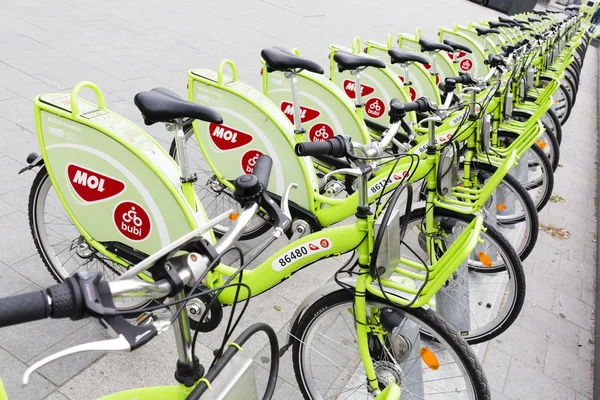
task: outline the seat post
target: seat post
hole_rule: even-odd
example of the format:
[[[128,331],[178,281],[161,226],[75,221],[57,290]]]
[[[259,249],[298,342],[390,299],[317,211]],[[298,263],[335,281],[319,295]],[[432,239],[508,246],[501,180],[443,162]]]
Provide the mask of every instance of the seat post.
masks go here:
[[[412,85],[409,74],[409,63],[403,63],[402,66],[404,70],[404,80],[403,84],[407,87]]]
[[[292,95],[294,118],[294,123],[295,127],[294,134],[302,134],[306,132],[302,126],[301,119],[301,113],[299,96],[299,92],[297,76],[297,72],[294,68],[290,70],[285,72],[284,75],[287,79],[290,79],[292,88]]]
[[[355,104],[356,108],[361,108],[363,107],[362,98],[362,88],[360,74],[361,70],[362,69],[358,68],[355,70],[350,71],[350,74],[355,76],[355,99],[356,97]]]
[[[175,140],[177,151],[178,161],[181,171],[181,182],[183,183],[196,181],[196,174],[191,174],[189,166],[189,159],[188,159],[186,142],[185,133],[183,127],[183,123],[181,119],[176,119],[174,123],[166,124],[167,130],[171,131],[175,131]]]

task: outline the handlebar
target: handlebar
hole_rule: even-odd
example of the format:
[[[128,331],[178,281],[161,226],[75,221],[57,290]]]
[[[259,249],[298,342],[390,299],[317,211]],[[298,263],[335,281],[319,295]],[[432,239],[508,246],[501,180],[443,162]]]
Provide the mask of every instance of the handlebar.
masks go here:
[[[349,142],[341,136],[336,136],[331,139],[325,141],[315,142],[307,142],[297,143],[295,147],[295,153],[299,156],[311,156],[315,157],[320,156],[331,156],[335,158],[340,158],[345,156],[349,149]]]

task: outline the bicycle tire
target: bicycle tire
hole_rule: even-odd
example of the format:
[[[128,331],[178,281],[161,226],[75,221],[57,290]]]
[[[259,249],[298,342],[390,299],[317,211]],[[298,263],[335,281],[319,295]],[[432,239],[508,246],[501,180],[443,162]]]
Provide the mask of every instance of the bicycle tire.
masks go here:
[[[505,220],[504,224],[509,225],[521,222],[527,221],[529,234],[526,237],[526,243],[521,250],[516,249],[519,258],[523,261],[531,254],[536,245],[539,233],[539,216],[534,203],[531,197],[520,182],[508,173],[503,179],[502,183],[510,187],[514,194],[519,198],[519,202],[522,206],[525,212],[523,217],[513,220]],[[485,171],[490,176],[496,172],[497,166],[478,161],[472,163],[472,168]]]
[[[399,311],[422,323],[438,334],[439,338],[445,342],[456,355],[464,370],[474,390],[475,400],[489,400],[491,396],[484,370],[475,354],[468,344],[452,326],[439,315],[432,311],[420,308],[416,309],[401,309],[394,307]],[[354,300],[354,294],[344,289],[340,289],[322,297],[310,306],[302,316],[294,334],[292,355],[294,370],[298,385],[304,399],[311,400],[318,398],[309,392],[308,384],[304,378],[304,369],[301,364],[302,352],[305,348],[305,338],[319,317],[335,307],[346,304],[351,308]],[[367,303],[376,303],[381,300],[367,294]]]
[[[544,190],[541,195],[533,199],[533,200],[539,213],[545,206],[551,197],[554,184],[554,177],[550,161],[544,152],[536,145],[530,147],[529,151],[533,152],[537,161],[542,165],[538,165],[542,168],[542,179],[539,181],[527,181],[525,182],[519,181],[526,190],[538,189],[541,185],[544,185]],[[508,144],[516,139],[517,135],[511,132],[501,131],[498,134],[498,138],[501,142],[503,138],[509,139],[506,145],[508,148]],[[533,161],[533,165],[531,161],[529,165],[538,166],[537,162]]]
[[[66,269],[62,273],[59,269],[63,266],[57,255],[64,252],[64,250],[56,254],[52,257],[50,253],[56,252],[51,248],[49,235],[42,230],[42,225],[46,225],[44,213],[40,212],[46,208],[45,201],[49,192],[53,186],[45,166],[42,166],[35,176],[30,190],[28,206],[28,214],[30,229],[35,247],[44,265],[54,279],[58,282],[62,282],[70,275]],[[118,301],[116,305],[119,310],[126,311],[140,308],[152,302],[152,300],[144,299],[138,299],[135,302],[132,298],[128,306],[124,306],[125,300]],[[106,258],[99,263],[106,266],[102,270],[104,279],[108,279],[104,272],[111,264],[114,266],[111,269],[116,276],[119,273],[114,268],[124,268],[112,262]],[[79,257],[71,241],[71,247],[68,252],[75,250],[75,256]],[[72,261],[78,263],[72,255],[64,262]],[[65,211],[61,204],[57,204],[58,209]],[[52,231],[53,235],[61,235],[61,233]],[[62,221],[60,217],[54,218]],[[86,260],[92,259],[91,255]],[[68,239],[62,240],[68,243]],[[74,223],[72,227],[76,230]],[[79,264],[81,265],[88,265],[91,261],[87,264]],[[92,254],[96,250],[91,250]],[[68,222],[72,223],[69,218]],[[105,258],[102,254],[100,257]],[[66,225],[62,223],[58,225]]]

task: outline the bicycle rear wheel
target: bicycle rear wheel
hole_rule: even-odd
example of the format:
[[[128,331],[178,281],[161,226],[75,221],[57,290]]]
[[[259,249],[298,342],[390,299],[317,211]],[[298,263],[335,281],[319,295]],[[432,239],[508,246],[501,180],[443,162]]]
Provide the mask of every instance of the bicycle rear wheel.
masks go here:
[[[44,165],[38,172],[33,182],[29,198],[29,216],[30,228],[36,248],[45,266],[57,282],[61,282],[78,271],[93,271],[100,272],[105,280],[114,280],[128,269],[128,267],[115,263],[89,245],[77,229],[64,208],[53,186],[53,185]],[[121,310],[125,311],[139,308],[150,302],[147,298],[125,298],[115,300],[115,305]]]
[[[469,399],[486,400],[491,398],[484,372],[474,353],[457,331],[432,310],[394,308],[395,312],[400,313],[402,322],[391,332],[380,335],[369,335],[369,350],[381,389],[392,380],[401,387],[403,398],[418,399]],[[310,306],[302,317],[294,334],[292,359],[298,385],[305,399],[371,399],[375,397],[369,390],[361,358],[357,348],[354,315],[354,294],[342,289],[323,297]],[[367,300],[367,321],[377,327],[382,326],[378,323],[381,308],[390,306],[368,295]],[[439,368],[427,366],[421,354],[427,354],[439,362]]]

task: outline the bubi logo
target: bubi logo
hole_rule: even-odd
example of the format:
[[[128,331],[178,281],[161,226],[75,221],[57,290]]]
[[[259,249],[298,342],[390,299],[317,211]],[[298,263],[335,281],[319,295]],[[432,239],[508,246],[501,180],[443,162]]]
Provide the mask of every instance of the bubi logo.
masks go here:
[[[471,70],[473,66],[473,62],[469,59],[462,59],[459,64],[459,68],[463,71],[469,71]]]
[[[410,100],[413,101],[417,98],[417,93],[415,89],[411,86],[404,86],[408,89]],[[399,75],[398,77],[404,84],[404,77]]]
[[[328,124],[324,123],[317,123],[310,129],[309,134],[309,141],[314,142],[325,141],[332,138],[334,136],[334,132],[332,128]]]
[[[242,169],[245,174],[249,174],[253,173],[254,167],[258,159],[263,153],[258,150],[248,150],[242,157],[241,161],[241,165]]]
[[[250,143],[253,139],[252,135],[221,124],[209,123],[209,133],[212,140],[216,147],[221,150],[224,151],[230,150],[242,147]]]
[[[147,212],[137,203],[130,201],[123,201],[116,206],[113,215],[114,224],[122,235],[128,239],[134,241],[141,241],[146,239],[149,235],[151,231],[151,223]]]
[[[67,166],[67,176],[72,188],[83,201],[88,202],[95,202],[108,199],[118,195],[125,189],[125,185],[122,181],[72,163]]]
[[[386,107],[384,103],[381,99],[377,98],[371,98],[366,102],[365,106],[365,110],[368,116],[374,118],[378,118],[382,117],[385,113]]]
[[[345,92],[351,99],[355,99],[356,97],[356,85],[355,81],[347,79],[343,81],[343,87],[345,91]],[[367,96],[373,93],[376,90],[372,87],[364,84],[361,84],[361,96]]]
[[[311,121],[319,117],[321,113],[317,110],[308,107],[300,106],[301,117],[300,117],[301,123],[306,123]],[[288,118],[292,124],[294,122],[294,117],[293,104],[287,101],[283,101],[280,106],[281,109]]]

